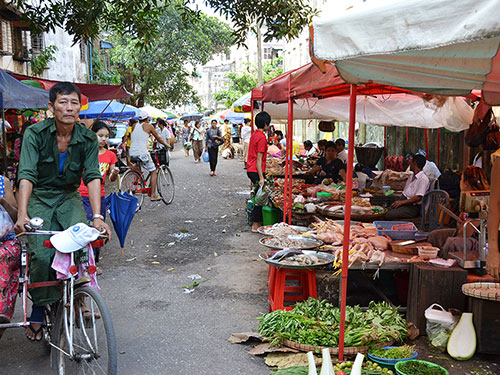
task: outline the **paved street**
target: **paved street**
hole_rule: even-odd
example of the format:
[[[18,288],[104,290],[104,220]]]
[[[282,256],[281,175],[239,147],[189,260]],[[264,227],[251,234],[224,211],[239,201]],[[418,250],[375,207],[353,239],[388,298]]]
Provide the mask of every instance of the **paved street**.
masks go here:
[[[147,201],[132,223],[123,257],[116,239],[106,246],[102,261],[104,272],[100,279],[102,293],[110,308],[115,328],[119,354],[119,373],[128,375],[141,374],[268,374],[269,370],[262,359],[249,356],[246,346],[230,344],[227,340],[232,333],[257,329],[256,317],[267,310],[266,291],[266,268],[262,262],[257,261],[259,249],[256,245],[256,235],[249,232],[244,209],[245,193],[248,185],[242,162],[235,160],[220,160],[216,177],[210,177],[208,163],[194,164],[192,156],[185,158],[178,145],[171,162],[176,185],[175,201],[169,206]],[[0,374],[51,374],[49,359],[41,355],[39,344],[29,342],[21,329],[6,331],[0,342]],[[190,294],[184,294],[182,286],[193,283],[187,276],[198,273],[205,280]],[[21,319],[20,302],[14,318]]]

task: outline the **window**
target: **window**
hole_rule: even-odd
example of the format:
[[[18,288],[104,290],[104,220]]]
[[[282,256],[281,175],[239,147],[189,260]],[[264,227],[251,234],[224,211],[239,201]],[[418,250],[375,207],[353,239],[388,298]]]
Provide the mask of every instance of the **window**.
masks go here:
[[[38,55],[42,53],[44,45],[43,44],[43,37],[40,33],[39,35],[32,34],[31,37],[31,50],[33,54]]]
[[[271,60],[272,58],[272,53],[273,51],[272,47],[264,47],[263,50],[263,59],[266,60]]]
[[[14,27],[13,39],[14,49],[14,59],[24,61],[30,60],[30,53],[29,53],[31,42],[30,31],[22,29],[18,27]]]
[[[229,54],[228,52],[226,55],[226,60],[230,60],[231,56],[230,52]]]
[[[87,48],[86,44],[84,42],[80,42],[80,58],[81,62],[86,62]]]
[[[13,52],[12,33],[12,27],[10,22],[4,19],[0,19],[0,50],[2,54],[12,54]]]

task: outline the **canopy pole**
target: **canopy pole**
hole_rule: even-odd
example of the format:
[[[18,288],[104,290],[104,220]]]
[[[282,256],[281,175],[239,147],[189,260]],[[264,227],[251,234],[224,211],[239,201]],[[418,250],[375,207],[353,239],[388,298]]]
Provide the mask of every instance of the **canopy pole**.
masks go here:
[[[440,130],[438,127],[437,132],[437,166],[439,169],[440,165]]]
[[[427,127],[425,130],[424,128],[425,140],[425,144],[426,160],[430,159],[429,158],[428,145],[428,132]]]
[[[351,210],[352,200],[353,170],[354,148],[354,140],[356,116],[357,85],[350,84],[350,100],[349,123],[348,150],[347,164],[346,183],[345,205],[344,216],[344,237],[343,242],[342,265],[341,288],[341,305],[340,322],[339,345],[339,361],[343,361],[344,351],[345,323],[346,313],[347,284],[349,257]]]
[[[113,100],[114,99],[111,99],[106,106],[98,116],[95,120],[96,122],[99,119],[104,112],[109,106]]]
[[[288,202],[287,212],[288,218],[288,224],[292,225],[291,224],[292,213],[293,199],[292,189],[293,175],[293,107],[294,103],[290,95],[290,81],[289,84],[289,89],[288,110],[287,133],[287,148],[288,154],[286,158],[288,165],[285,172],[288,176],[288,181],[284,182],[288,184],[288,194],[285,198]]]
[[[384,169],[385,167],[385,157],[387,157],[387,128],[388,127],[384,126],[384,135],[383,133],[384,141]]]

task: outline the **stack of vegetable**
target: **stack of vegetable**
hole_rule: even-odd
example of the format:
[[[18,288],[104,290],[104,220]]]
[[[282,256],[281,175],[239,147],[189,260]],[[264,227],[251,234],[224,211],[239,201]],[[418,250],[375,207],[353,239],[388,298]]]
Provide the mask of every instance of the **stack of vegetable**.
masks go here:
[[[260,322],[258,332],[272,341],[272,344],[277,344],[281,339],[307,345],[329,347],[338,347],[339,341],[340,309],[324,300],[310,298],[306,301],[297,303],[292,311],[277,310],[259,317]],[[367,311],[363,312],[359,306],[347,306],[346,313],[346,323],[344,343],[346,347],[370,345],[385,342],[392,340],[401,341],[407,337],[408,327],[405,320],[394,307],[385,302],[377,303],[371,301]]]
[[[391,370],[381,367],[375,363],[370,361],[366,361],[361,370],[361,375],[393,375],[395,372]],[[273,375],[308,375],[308,368],[305,366],[294,366],[289,368],[276,371],[271,374]],[[335,375],[350,375],[353,366],[353,362],[349,361],[337,363],[334,367]]]
[[[371,355],[378,358],[389,359],[405,359],[410,358],[414,355],[415,347],[416,346],[405,345],[398,347],[392,347],[388,349],[381,348],[377,347],[371,347],[368,352]]]

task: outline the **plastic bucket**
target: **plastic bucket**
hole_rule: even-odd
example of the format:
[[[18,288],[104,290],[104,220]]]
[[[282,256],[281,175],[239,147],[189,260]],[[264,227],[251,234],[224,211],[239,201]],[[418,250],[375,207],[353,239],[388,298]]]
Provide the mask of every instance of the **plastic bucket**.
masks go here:
[[[263,224],[264,226],[268,225],[272,225],[274,224],[282,221],[282,212],[280,209],[274,208],[267,206],[263,206],[262,209]]]

